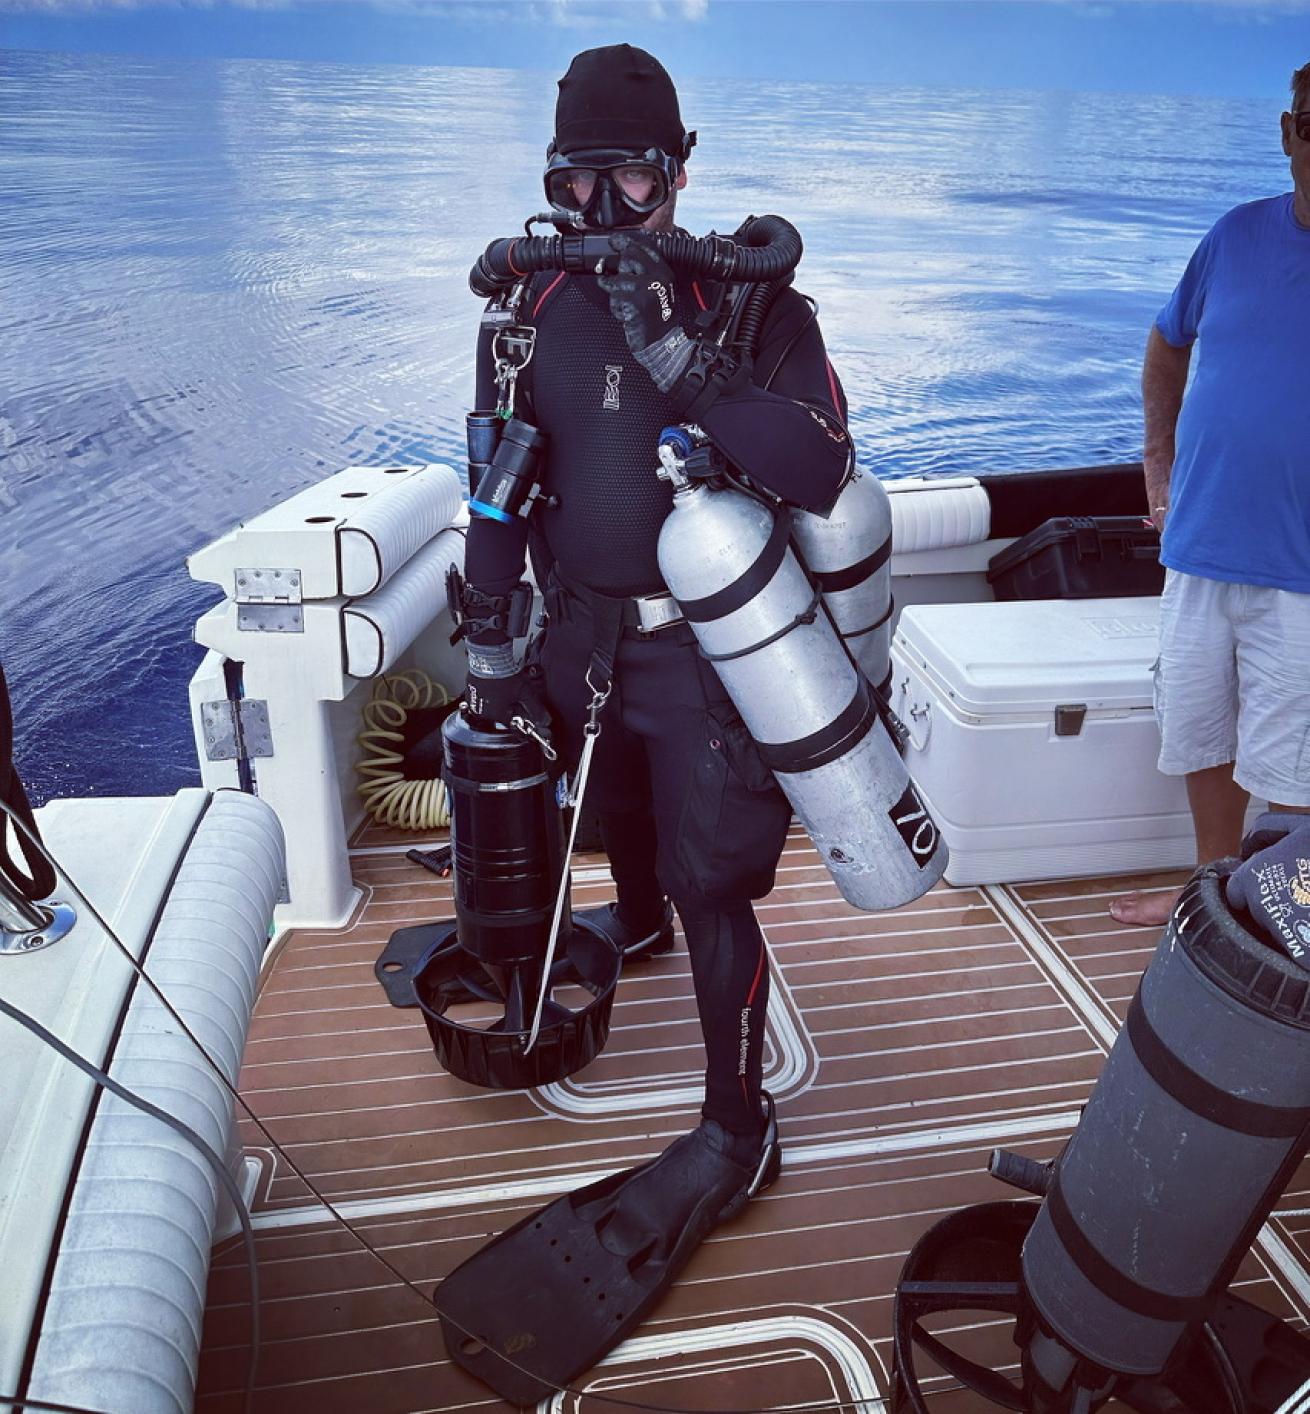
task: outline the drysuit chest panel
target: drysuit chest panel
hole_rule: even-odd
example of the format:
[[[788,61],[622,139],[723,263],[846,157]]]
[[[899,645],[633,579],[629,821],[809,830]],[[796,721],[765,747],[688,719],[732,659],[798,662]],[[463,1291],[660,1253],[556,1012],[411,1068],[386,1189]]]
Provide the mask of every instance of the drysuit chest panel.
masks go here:
[[[538,319],[538,339],[531,370],[531,396],[537,424],[548,436],[542,488],[559,500],[557,507],[537,506],[533,522],[566,580],[619,596],[653,592],[662,588],[656,553],[659,531],[672,505],[671,487],[656,475],[658,433],[676,419],[669,397],[660,393],[628,349],[621,325],[610,314],[608,298],[591,277],[572,275],[546,300]]]

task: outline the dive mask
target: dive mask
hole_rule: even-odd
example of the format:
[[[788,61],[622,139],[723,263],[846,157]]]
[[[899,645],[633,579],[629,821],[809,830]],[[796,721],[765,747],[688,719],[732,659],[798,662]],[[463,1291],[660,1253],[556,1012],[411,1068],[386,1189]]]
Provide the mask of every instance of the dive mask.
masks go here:
[[[568,224],[602,230],[638,225],[667,200],[681,170],[681,159],[653,147],[639,154],[614,150],[591,150],[566,154],[556,152],[552,146],[548,151],[544,182],[545,194],[552,208]]]

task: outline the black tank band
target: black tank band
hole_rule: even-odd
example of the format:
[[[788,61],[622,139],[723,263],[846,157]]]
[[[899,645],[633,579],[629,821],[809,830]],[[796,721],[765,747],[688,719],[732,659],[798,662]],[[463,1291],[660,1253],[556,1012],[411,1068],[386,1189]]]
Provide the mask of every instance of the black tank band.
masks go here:
[[[840,569],[824,572],[811,571],[820,588],[826,593],[840,592],[861,583],[872,575],[889,560],[892,549],[892,543],[890,535],[876,550],[866,557],[849,566]]]
[[[826,726],[808,736],[785,743],[758,745],[762,759],[774,772],[795,773],[815,769],[841,756],[854,747],[868,732],[877,718],[876,706],[862,676],[851,702]]]
[[[740,649],[716,654],[701,650],[702,656],[711,663],[725,662],[741,658],[775,643],[800,626],[813,623],[818,615],[821,595],[816,588],[806,608],[777,630],[763,638]]]
[[[1210,1305],[1208,1293],[1195,1297],[1184,1297],[1162,1292],[1139,1284],[1118,1269],[1094,1247],[1077,1222],[1062,1191],[1058,1165],[1044,1204],[1056,1233],[1070,1258],[1090,1283],[1111,1300],[1137,1314],[1160,1321],[1187,1323],[1204,1315]]]
[[[1139,992],[1134,998],[1127,1016],[1126,1028],[1137,1058],[1150,1077],[1170,1096],[1190,1111],[1228,1130],[1253,1137],[1291,1139],[1300,1134],[1310,1120],[1310,1109],[1276,1106],[1240,1098],[1222,1090],[1184,1064],[1164,1043],[1151,1025],[1141,1001]]]
[[[849,640],[872,632],[884,625],[892,616],[896,607],[894,597],[889,596],[888,606],[884,613],[873,623],[863,628],[842,634],[843,639]]]
[[[789,514],[779,512],[769,535],[758,557],[742,575],[715,593],[697,599],[677,601],[688,622],[705,622],[724,617],[740,608],[758,594],[773,577],[788,551],[791,527]]]

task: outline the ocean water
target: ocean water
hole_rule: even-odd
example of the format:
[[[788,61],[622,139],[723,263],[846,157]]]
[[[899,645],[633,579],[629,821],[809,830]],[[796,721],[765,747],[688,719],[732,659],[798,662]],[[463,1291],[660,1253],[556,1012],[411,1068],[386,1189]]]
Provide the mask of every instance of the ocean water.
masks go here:
[[[477,311],[465,277],[479,249],[541,208],[540,163],[551,120],[554,76],[489,70],[147,60],[0,52],[0,653],[14,697],[20,767],[34,796],[170,792],[196,780],[185,686],[199,659],[190,626],[217,593],[187,579],[184,556],[252,514],[346,464],[460,458]],[[1230,205],[1289,187],[1272,103],[1056,92],[949,92],[793,83],[740,86],[693,80],[682,85],[684,116],[702,134],[678,215],[692,232],[733,229],[747,213],[787,215],[807,241],[797,286],[818,299],[823,330],[849,397],[861,463],[883,475],[1012,472],[1137,458],[1140,450],[1137,373],[1148,326],[1206,227]]]

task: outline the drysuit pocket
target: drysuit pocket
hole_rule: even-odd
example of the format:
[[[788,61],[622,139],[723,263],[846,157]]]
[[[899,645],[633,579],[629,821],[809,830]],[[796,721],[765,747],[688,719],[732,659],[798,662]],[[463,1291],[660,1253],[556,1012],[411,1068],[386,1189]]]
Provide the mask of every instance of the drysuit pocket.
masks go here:
[[[733,710],[715,709],[708,714],[709,744],[710,750],[721,750],[730,771],[749,791],[767,791],[775,784],[773,774],[765,763],[757,746],[739,715]]]
[[[736,710],[716,707],[704,714],[702,731],[692,759],[673,852],[680,879],[679,886],[712,900],[737,900],[760,897],[772,888],[774,869],[785,838],[791,811]]]

